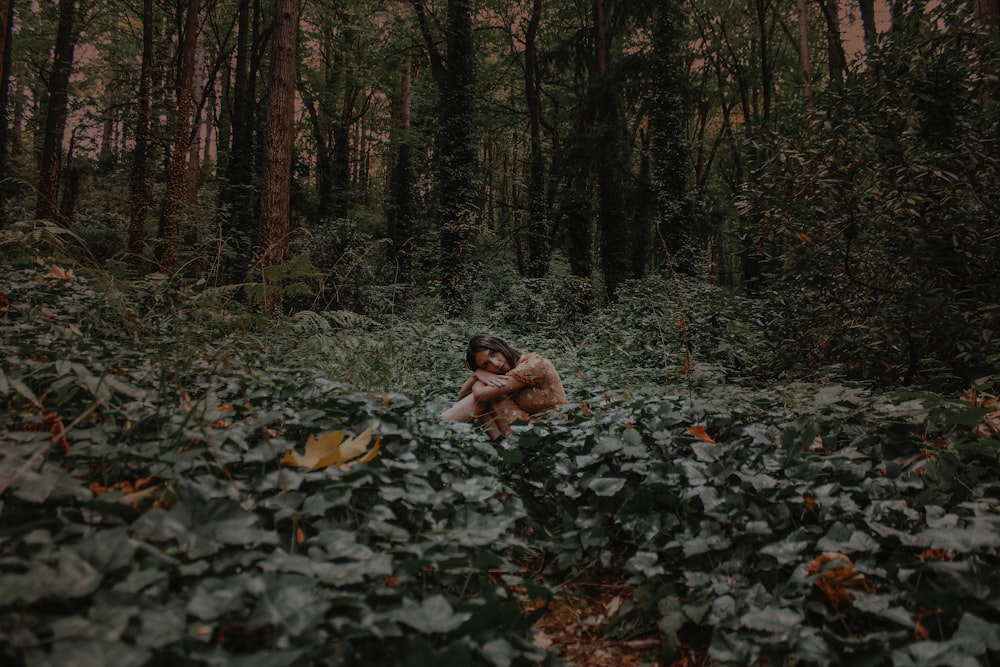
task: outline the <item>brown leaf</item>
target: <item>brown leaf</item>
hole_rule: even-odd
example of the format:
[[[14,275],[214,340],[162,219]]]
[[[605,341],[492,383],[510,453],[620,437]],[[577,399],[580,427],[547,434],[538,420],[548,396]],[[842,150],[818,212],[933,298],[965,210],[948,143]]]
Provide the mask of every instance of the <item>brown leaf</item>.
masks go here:
[[[717,444],[716,440],[709,435],[704,426],[690,426],[685,428],[689,433],[697,439],[710,444],[715,445]]]

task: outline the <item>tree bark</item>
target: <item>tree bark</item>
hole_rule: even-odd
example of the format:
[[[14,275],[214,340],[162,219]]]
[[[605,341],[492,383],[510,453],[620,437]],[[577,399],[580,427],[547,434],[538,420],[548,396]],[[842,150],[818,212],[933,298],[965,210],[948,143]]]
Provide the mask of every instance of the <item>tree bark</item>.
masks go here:
[[[1000,0],[974,0],[974,11],[977,18],[982,25],[986,26],[995,32],[1000,31]]]
[[[478,185],[478,153],[474,134],[476,110],[475,89],[476,69],[470,0],[448,0],[446,31],[447,58],[442,58],[431,33],[422,0],[411,0],[424,35],[433,73],[439,89],[438,120],[434,157],[435,179],[434,187],[437,199],[437,225],[440,232],[439,258],[442,295],[445,309],[450,316],[460,316],[468,312],[472,304],[472,287],[476,277],[474,243],[480,211],[480,201]]]
[[[807,0],[797,0],[798,26],[799,50],[800,63],[803,79],[803,95],[810,110],[814,109],[814,103],[812,85],[812,71],[809,47],[809,22]]]
[[[258,240],[258,248],[262,270],[287,262],[289,253],[290,206],[292,149],[294,134],[295,72],[298,13],[298,0],[276,0],[274,21],[272,31],[272,52],[267,101]],[[282,300],[281,285],[265,279],[266,290],[264,304],[267,311],[273,314],[280,311]]]
[[[412,150],[409,137],[411,109],[412,67],[410,59],[406,58],[402,66],[403,74],[401,78],[399,100],[397,110],[397,130],[399,137],[397,144],[396,159],[390,177],[387,213],[387,225],[391,242],[391,256],[397,267],[397,282],[405,284],[412,280],[412,239],[416,214],[416,201],[415,180],[412,162]]]
[[[615,297],[620,284],[643,268],[632,266],[631,236],[625,213],[624,179],[626,171],[622,141],[622,123],[619,93],[615,82],[609,74],[611,51],[611,36],[607,0],[594,0],[594,71],[590,84],[596,109],[595,128],[601,152],[593,156],[596,161],[598,231],[600,235],[600,256],[606,292],[611,300]]]
[[[537,51],[537,34],[541,18],[542,0],[533,0],[531,13],[525,37],[525,71],[524,82],[529,124],[530,152],[528,186],[528,245],[527,272],[530,277],[541,278],[547,273],[551,254],[551,243],[550,228],[546,207],[546,168],[541,136],[542,110]]]
[[[847,70],[847,61],[841,33],[839,5],[839,0],[818,0],[821,9],[825,20],[826,28],[828,63],[828,69],[831,81],[836,84],[843,83]]]
[[[858,0],[860,13],[863,29],[863,40],[866,52],[870,52],[875,46],[878,34],[876,25],[874,4],[875,0]]]
[[[112,154],[113,148],[112,144],[113,140],[114,118],[113,108],[114,94],[114,82],[108,82],[105,84],[103,118],[103,122],[100,146],[99,151],[99,157],[102,161],[106,161],[110,159]]]
[[[672,267],[681,273],[694,274],[698,268],[695,263],[701,234],[694,228],[688,200],[689,172],[689,153],[686,139],[687,91],[687,75],[682,54],[683,32],[681,28],[683,19],[678,0],[659,0],[656,6],[653,37],[653,101],[650,113],[652,163],[650,167],[657,201],[658,233]]]
[[[37,219],[62,222],[59,217],[58,200],[62,158],[62,147],[68,112],[68,90],[74,57],[75,45],[80,33],[76,20],[76,0],[62,0],[59,4],[59,17],[52,70],[48,86],[48,99],[45,117],[43,142],[40,162],[36,215]]]
[[[153,0],[143,0],[143,41],[135,134],[135,143],[130,180],[129,202],[130,208],[127,254],[133,275],[138,276],[145,272],[144,252],[146,237],[144,227],[150,199],[148,169],[151,120],[153,64],[154,53],[153,34]]]
[[[251,0],[239,0],[236,54],[232,79],[231,104],[229,108],[229,128],[225,159],[226,167],[219,194],[220,208],[223,212],[221,223],[222,232],[231,255],[223,267],[223,283],[239,282],[245,277],[251,263],[256,205],[255,194],[253,186],[257,163],[255,149],[256,99],[253,94],[255,69],[251,67],[251,45],[257,20],[251,21]],[[255,10],[252,17],[258,18]]]
[[[199,0],[188,0],[185,30],[181,47],[181,68],[174,135],[169,162],[169,174],[162,228],[159,261],[161,271],[168,272],[174,268],[182,230],[184,213],[187,206],[187,165],[191,136],[193,102],[192,93],[198,26]]]
[[[12,28],[14,12],[14,0],[0,0],[0,175],[7,175],[8,154],[11,148],[10,143],[10,112],[8,108],[10,97],[10,72],[12,60]],[[8,185],[4,177],[0,176],[0,229],[9,222],[7,201]]]

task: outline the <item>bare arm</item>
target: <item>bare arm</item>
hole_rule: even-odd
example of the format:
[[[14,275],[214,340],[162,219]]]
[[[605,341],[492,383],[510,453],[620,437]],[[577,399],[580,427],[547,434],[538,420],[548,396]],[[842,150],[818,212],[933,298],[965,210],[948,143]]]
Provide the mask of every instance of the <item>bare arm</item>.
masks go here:
[[[473,373],[472,393],[477,401],[488,400],[499,397],[509,395],[529,385],[511,376],[505,375],[498,375],[480,370]]]

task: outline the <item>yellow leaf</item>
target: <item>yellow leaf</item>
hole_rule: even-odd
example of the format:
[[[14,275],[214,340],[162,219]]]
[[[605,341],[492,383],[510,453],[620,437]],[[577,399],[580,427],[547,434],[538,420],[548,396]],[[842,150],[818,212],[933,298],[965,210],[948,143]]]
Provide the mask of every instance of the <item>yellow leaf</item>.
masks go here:
[[[312,469],[319,469],[342,462],[341,447],[345,437],[344,431],[332,431],[321,434],[318,438],[311,436],[307,439],[306,450],[306,456],[311,458],[308,466],[303,466]],[[310,452],[314,453],[314,457],[310,457]]]
[[[304,454],[300,455],[294,452],[287,452],[282,460],[283,465],[296,466],[314,470],[336,465],[343,468],[345,463],[351,462],[360,463],[367,462],[375,458],[381,443],[378,435],[371,450],[367,449],[372,440],[372,426],[358,436],[345,439],[345,431],[334,431],[323,433],[317,437],[310,435],[307,440]]]
[[[356,462],[361,463],[365,463],[369,462],[374,459],[377,455],[381,445],[381,436],[376,434],[375,439],[375,443],[372,448],[362,457]]]
[[[307,440],[304,454],[300,455],[294,452],[287,452],[283,460],[283,464],[313,469],[320,467],[323,459],[333,453],[339,457],[339,446],[345,435],[343,431],[334,431],[321,434],[318,438],[310,435]]]
[[[361,434],[343,443],[340,448],[343,461],[347,461],[358,457],[364,454],[367,450],[372,438],[372,427],[370,426]]]

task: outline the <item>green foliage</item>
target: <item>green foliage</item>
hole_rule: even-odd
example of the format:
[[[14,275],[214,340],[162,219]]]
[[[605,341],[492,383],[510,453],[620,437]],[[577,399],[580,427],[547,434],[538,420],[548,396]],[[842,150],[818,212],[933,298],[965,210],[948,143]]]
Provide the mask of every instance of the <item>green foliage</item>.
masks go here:
[[[869,58],[868,69],[827,95],[800,133],[789,127],[758,147],[765,160],[745,194],[742,210],[754,226],[749,244],[766,250],[777,294],[775,332],[781,342],[786,366],[792,359],[814,366],[835,362],[853,377],[894,385],[915,383],[957,387],[990,370],[989,351],[997,346],[1000,303],[987,278],[1000,272],[996,202],[1000,169],[995,143],[1000,126],[996,107],[998,54],[995,39],[987,39],[969,19],[949,5],[911,18],[912,28],[889,37]]]
[[[506,322],[386,320],[335,310],[304,311],[279,321],[243,313],[227,291],[154,276],[128,285],[45,262],[10,262],[0,287],[0,395],[0,557],[0,654],[5,664],[103,664],[472,665],[556,664],[532,643],[533,602],[551,599],[566,578],[627,578],[636,592],[620,609],[611,632],[653,634],[661,638],[661,660],[693,637],[704,637],[707,657],[720,663],[887,664],[987,663],[1000,657],[997,500],[1000,442],[976,430],[988,409],[932,393],[882,393],[844,382],[750,382],[746,369],[773,347],[750,305],[692,281],[627,283],[615,311],[583,320],[525,322],[520,312]],[[516,425],[512,441],[495,446],[473,427],[436,419],[468,372],[461,357],[469,336],[487,330],[506,337],[520,349],[541,351],[560,368],[571,403],[538,423]],[[279,464],[287,451],[301,451],[309,436],[336,430],[357,434],[371,427],[381,448],[370,463],[309,471]],[[691,356],[691,377],[683,376],[685,353]]]

